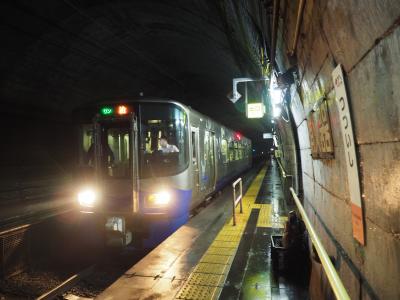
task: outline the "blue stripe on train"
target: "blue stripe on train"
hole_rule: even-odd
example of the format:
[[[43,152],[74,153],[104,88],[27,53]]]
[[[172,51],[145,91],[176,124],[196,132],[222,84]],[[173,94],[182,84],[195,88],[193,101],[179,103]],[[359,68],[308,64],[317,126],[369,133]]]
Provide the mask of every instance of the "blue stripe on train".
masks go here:
[[[152,221],[149,225],[149,237],[143,241],[143,247],[150,248],[155,246],[161,242],[181,226],[187,222],[189,218],[189,209],[193,191],[189,190],[169,189],[168,192],[171,193],[171,201],[169,205],[164,208],[146,208],[144,204],[149,193],[143,192],[140,193],[139,200],[142,208],[141,211],[143,214],[158,213],[166,213],[166,218]]]

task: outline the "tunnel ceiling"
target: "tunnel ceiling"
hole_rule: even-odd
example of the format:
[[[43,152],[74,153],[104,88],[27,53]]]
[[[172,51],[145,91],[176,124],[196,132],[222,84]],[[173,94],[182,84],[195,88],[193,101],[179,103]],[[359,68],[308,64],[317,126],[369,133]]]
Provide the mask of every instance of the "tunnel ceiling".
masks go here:
[[[233,128],[255,139],[259,138],[262,131],[268,129],[265,121],[250,121],[245,118],[242,104],[234,105],[226,98],[232,87],[232,78],[246,76],[261,76],[260,51],[263,44],[260,27],[259,7],[263,1],[213,1],[209,0],[175,1],[148,0],[144,1],[89,1],[57,0],[44,2],[20,1],[1,2],[2,53],[1,58],[1,97],[8,109],[23,111],[29,107],[31,111],[55,110],[67,116],[74,109],[86,103],[113,99],[138,98],[141,92],[146,97],[166,97],[181,101]]]

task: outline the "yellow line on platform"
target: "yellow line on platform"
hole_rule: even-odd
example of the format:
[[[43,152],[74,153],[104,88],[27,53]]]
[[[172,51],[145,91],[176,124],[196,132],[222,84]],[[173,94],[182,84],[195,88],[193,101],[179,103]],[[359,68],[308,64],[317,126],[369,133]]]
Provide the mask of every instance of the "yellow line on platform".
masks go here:
[[[242,199],[243,209],[243,213],[236,213],[236,226],[233,226],[233,219],[231,218],[227,221],[193,270],[190,275],[176,295],[176,299],[218,299],[235,256],[243,233],[250,216],[252,209],[258,209],[260,210],[257,222],[257,227],[283,228],[282,217],[274,218],[272,215],[272,208],[271,204],[256,204],[255,202],[267,170],[266,165],[260,171],[252,182]]]

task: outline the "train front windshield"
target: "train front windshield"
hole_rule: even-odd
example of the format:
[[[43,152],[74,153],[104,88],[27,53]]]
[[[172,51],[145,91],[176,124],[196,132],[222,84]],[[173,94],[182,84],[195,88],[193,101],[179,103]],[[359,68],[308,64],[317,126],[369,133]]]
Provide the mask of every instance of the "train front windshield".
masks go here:
[[[157,103],[140,104],[140,135],[139,156],[140,178],[160,177],[176,175],[186,169],[188,165],[188,149],[187,116],[184,110],[174,104],[167,103],[163,104]]]

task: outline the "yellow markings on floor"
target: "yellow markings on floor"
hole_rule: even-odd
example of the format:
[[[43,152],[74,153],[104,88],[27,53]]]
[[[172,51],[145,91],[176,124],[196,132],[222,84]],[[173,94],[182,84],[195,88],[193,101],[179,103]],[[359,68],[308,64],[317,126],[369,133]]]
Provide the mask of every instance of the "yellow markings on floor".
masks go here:
[[[233,226],[233,220],[231,217],[225,224],[198,263],[175,297],[178,299],[218,299],[240,242],[241,238],[250,215],[251,211],[258,204],[254,204],[267,168],[263,167],[251,184],[242,200],[243,209],[243,213],[238,213],[239,209],[237,206],[236,221],[236,226]]]
[[[282,217],[278,215],[274,215],[273,212],[272,205],[270,204],[258,204],[258,206],[253,208],[258,208],[260,209],[257,222],[257,227],[268,228],[284,228],[284,225],[287,219],[287,217]]]
[[[261,204],[258,217],[257,223],[257,227],[272,227],[271,224],[271,205],[269,204]]]

